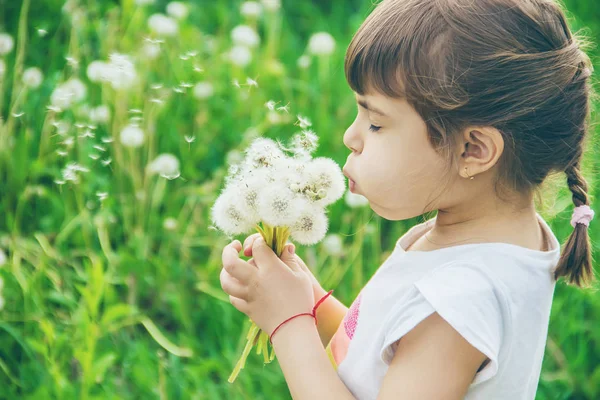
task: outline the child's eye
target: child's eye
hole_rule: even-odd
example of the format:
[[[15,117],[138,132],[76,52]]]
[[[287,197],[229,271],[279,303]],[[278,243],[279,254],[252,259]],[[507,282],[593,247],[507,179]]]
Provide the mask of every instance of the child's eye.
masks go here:
[[[379,131],[381,128],[380,126],[376,126],[372,124],[371,124],[369,128],[370,131],[375,132]]]

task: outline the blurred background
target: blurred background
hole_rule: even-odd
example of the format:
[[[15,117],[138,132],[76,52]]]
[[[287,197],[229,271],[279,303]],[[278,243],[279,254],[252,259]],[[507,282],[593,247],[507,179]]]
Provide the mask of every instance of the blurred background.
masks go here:
[[[229,165],[239,160],[244,148],[257,136],[286,139],[298,131],[297,116],[308,119],[321,140],[316,155],[330,157],[343,166],[348,154],[341,137],[355,116],[356,104],[343,76],[343,56],[352,35],[372,8],[372,0],[265,0],[257,2],[233,0],[168,2],[161,0],[0,0],[0,399],[289,399],[289,392],[276,361],[267,365],[253,353],[234,384],[226,382],[243,348],[248,322],[229,302],[219,283],[221,249],[232,239],[211,228],[210,209],[224,183]],[[348,306],[405,231],[423,219],[398,222],[382,221],[359,197],[346,196],[331,207],[329,236],[316,246],[297,249],[326,287]],[[592,290],[584,290],[557,283],[538,399],[600,399],[600,297]],[[539,210],[563,242],[573,229],[569,223],[573,206],[564,175],[553,177],[544,188]],[[581,30],[596,43],[600,32],[600,3],[595,0],[567,0],[566,5],[572,30]],[[599,133],[595,127],[583,168],[597,213]],[[594,220],[589,231],[598,255],[600,230]],[[590,55],[597,66],[598,50],[593,48]],[[595,103],[592,123],[597,123]]]

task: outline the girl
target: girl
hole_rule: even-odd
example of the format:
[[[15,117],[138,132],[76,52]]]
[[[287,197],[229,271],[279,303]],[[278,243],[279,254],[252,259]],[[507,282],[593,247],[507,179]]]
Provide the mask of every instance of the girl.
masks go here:
[[[411,229],[398,240],[392,254],[369,280],[349,309],[327,294],[289,244],[281,259],[255,234],[244,242],[244,255],[254,257],[248,263],[237,256],[243,247],[238,240],[223,249],[221,282],[233,305],[269,333],[293,399],[534,399],[540,375],[556,278],[563,277],[570,283],[583,286],[593,279],[588,228],[593,212],[588,205],[587,185],[580,171],[590,104],[590,61],[568,29],[563,11],[552,0],[383,0],[361,26],[348,47],[345,62],[346,77],[358,104],[358,115],[342,139],[351,152],[343,169],[351,190],[366,197],[375,213],[388,220],[404,220],[437,210],[437,216]],[[571,223],[575,229],[561,253],[557,237],[534,208],[533,193],[550,173],[564,171],[576,206]]]

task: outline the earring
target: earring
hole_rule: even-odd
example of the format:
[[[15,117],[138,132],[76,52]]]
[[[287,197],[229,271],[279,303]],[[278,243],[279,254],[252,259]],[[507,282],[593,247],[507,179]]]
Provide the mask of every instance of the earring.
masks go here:
[[[473,176],[469,176],[468,172],[467,171],[467,167],[465,167],[465,172],[467,176],[468,176],[470,180],[473,180],[474,178]]]

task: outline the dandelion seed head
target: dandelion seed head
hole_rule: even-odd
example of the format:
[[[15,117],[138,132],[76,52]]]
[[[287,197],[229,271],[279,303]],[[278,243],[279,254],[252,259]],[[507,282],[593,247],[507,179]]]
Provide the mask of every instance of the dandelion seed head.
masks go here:
[[[137,83],[138,77],[135,67],[129,56],[118,53],[110,53],[108,67],[106,68],[103,80],[109,82],[113,89],[117,90],[130,88]]]
[[[322,244],[325,252],[330,255],[338,257],[344,254],[343,242],[342,237],[338,234],[327,234],[323,240]]]
[[[247,18],[257,18],[261,15],[262,11],[262,5],[259,3],[255,1],[246,1],[240,6],[240,11],[243,16]]]
[[[333,37],[329,33],[325,32],[317,32],[310,37],[308,45],[308,49],[309,53],[319,56],[325,56],[330,55],[334,52],[336,43]]]
[[[150,174],[157,174],[162,175],[173,176],[179,173],[180,164],[178,158],[172,154],[168,153],[164,153],[157,156],[153,161],[148,164],[147,169]]]
[[[246,233],[252,230],[256,222],[248,219],[239,208],[238,202],[239,194],[229,188],[223,191],[217,199],[211,209],[211,217],[214,224],[222,231],[229,235],[236,235]]]
[[[246,151],[246,160],[248,165],[253,168],[272,167],[277,160],[285,157],[285,155],[277,143],[271,139],[265,138],[256,138],[251,144]]]
[[[307,55],[303,55],[298,58],[297,63],[298,67],[302,69],[306,69],[310,66],[311,62],[311,58]]]
[[[86,70],[87,75],[91,82],[100,82],[104,80],[108,74],[107,70],[109,67],[108,63],[100,60],[93,60],[88,66]]]
[[[177,227],[178,224],[176,219],[171,217],[167,217],[169,218],[165,218],[163,222],[163,228],[166,230],[170,231],[174,231],[178,228]]]
[[[148,19],[148,25],[149,29],[157,35],[161,37],[169,37],[176,36],[178,32],[178,25],[175,19],[172,18],[160,13],[152,14]]]
[[[161,48],[160,44],[151,42],[146,42],[142,47],[141,52],[144,57],[148,60],[154,60],[159,56]]]
[[[231,37],[234,44],[235,45],[245,46],[249,48],[254,48],[260,44],[260,38],[257,32],[251,27],[247,25],[237,25],[231,32]]]
[[[167,14],[176,19],[181,20],[185,19],[189,13],[189,9],[187,5],[181,2],[175,1],[167,4],[166,10]]]
[[[346,189],[345,179],[340,167],[334,160],[324,157],[314,158],[309,164],[307,164],[305,173],[307,186],[305,189],[308,196],[320,206],[326,206],[336,201],[343,196]]]
[[[281,7],[281,0],[261,0],[261,2],[264,8],[268,11],[269,11],[273,12],[279,10]]]
[[[33,89],[38,88],[41,84],[43,80],[43,73],[39,68],[35,67],[31,67],[24,70],[22,78],[24,85],[28,87]]]
[[[316,150],[318,146],[318,137],[314,131],[310,130],[305,130],[300,133],[293,136],[292,139],[292,150],[294,154],[303,156],[312,154]]]
[[[295,196],[293,192],[286,186],[275,183],[262,189],[260,192],[257,205],[260,219],[270,225],[275,226],[290,226],[297,221],[301,211],[306,203],[300,198]]]
[[[312,124],[308,118],[300,115],[297,115],[297,120],[296,125],[299,125],[301,129],[305,129],[311,126]]]
[[[328,226],[328,219],[324,211],[318,207],[314,208],[309,207],[303,211],[295,224],[290,228],[290,235],[294,241],[304,245],[312,245],[317,243],[323,239],[327,232]]]
[[[133,125],[128,125],[121,130],[120,137],[121,144],[122,144],[126,147],[135,148],[140,147],[144,142],[144,133],[142,129],[137,126]]]
[[[110,108],[106,105],[99,105],[99,106],[91,109],[89,115],[89,117],[92,122],[99,123],[108,123],[110,120],[111,115]]]
[[[76,78],[70,78],[70,79],[56,87],[52,93],[50,99],[52,106],[58,107],[62,110],[69,109],[74,104],[79,102],[85,98],[87,91],[85,84]]]
[[[236,45],[229,51],[228,56],[229,61],[233,64],[242,67],[247,66],[251,62],[252,58],[252,54],[248,47],[240,45]]]
[[[12,36],[6,33],[0,33],[0,56],[6,55],[12,51],[14,47],[14,40]]]
[[[200,82],[195,85],[193,91],[193,95],[198,99],[205,99],[211,97],[214,93],[214,89],[213,85],[209,82],[204,81],[206,82]]]

